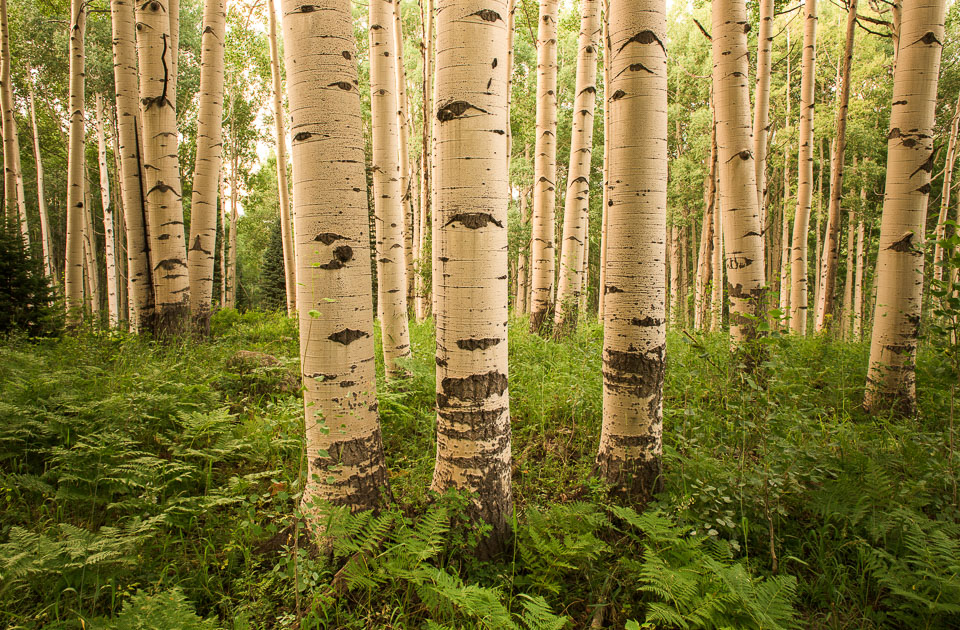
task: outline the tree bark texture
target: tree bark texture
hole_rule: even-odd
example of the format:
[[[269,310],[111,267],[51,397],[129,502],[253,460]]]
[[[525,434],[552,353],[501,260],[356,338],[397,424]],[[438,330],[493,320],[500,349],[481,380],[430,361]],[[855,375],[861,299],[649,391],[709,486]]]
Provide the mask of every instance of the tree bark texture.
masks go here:
[[[317,0],[310,6],[294,0],[282,0],[285,63],[291,119],[294,211],[297,264],[300,341],[305,406],[308,474],[303,503],[309,512],[315,499],[359,510],[377,508],[388,491],[376,397],[372,292],[363,131],[356,50],[350,1],[346,0]]]
[[[437,456],[431,488],[440,493],[452,488],[475,494],[469,510],[473,518],[491,525],[491,534],[481,543],[480,556],[492,556],[503,550],[513,509],[511,482],[511,435],[508,387],[507,332],[508,305],[507,216],[509,196],[505,128],[507,121],[507,0],[444,0],[437,10],[437,58],[435,120],[437,159],[435,163],[437,251],[438,262],[436,328]]]
[[[887,172],[876,275],[877,294],[864,405],[872,413],[888,406],[903,414],[912,414],[916,407],[915,364],[921,309],[924,255],[923,251],[924,229],[933,160],[933,131],[939,70],[944,36],[945,3],[938,0],[904,0],[900,28],[900,49],[894,76],[893,104],[888,139]]]

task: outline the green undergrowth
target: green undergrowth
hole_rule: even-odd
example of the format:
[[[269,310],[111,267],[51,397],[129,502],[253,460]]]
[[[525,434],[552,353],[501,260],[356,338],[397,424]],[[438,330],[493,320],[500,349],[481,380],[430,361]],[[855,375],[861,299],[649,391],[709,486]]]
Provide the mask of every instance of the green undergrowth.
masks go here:
[[[9,339],[0,350],[0,626],[18,628],[785,628],[948,628],[960,625],[960,546],[956,486],[958,458],[951,450],[952,374],[932,345],[919,359],[920,414],[909,419],[870,418],[860,411],[868,350],[866,344],[772,337],[763,347],[759,368],[747,370],[729,355],[724,337],[669,334],[664,408],[665,491],[644,513],[609,502],[591,474],[601,421],[601,327],[589,322],[563,343],[528,335],[524,319],[510,321],[510,399],[513,430],[514,534],[505,558],[481,563],[470,553],[480,532],[464,518],[465,496],[429,494],[434,455],[434,362],[432,325],[412,325],[407,379],[380,385],[378,395],[394,504],[378,515],[327,512],[333,557],[316,551],[297,512],[304,474],[301,402],[281,385],[298,364],[297,324],[279,314],[222,312],[214,318],[212,340],[160,345],[130,335],[94,333],[48,340]],[[240,350],[268,353],[278,361],[239,368],[229,360]]]

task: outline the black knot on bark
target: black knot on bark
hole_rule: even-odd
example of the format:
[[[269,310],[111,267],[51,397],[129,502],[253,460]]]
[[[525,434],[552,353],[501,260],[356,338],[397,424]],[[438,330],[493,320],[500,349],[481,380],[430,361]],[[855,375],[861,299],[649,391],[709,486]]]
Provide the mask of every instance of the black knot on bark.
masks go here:
[[[328,336],[328,339],[346,346],[360,338],[369,337],[369,333],[354,329],[344,328],[345,329],[335,332]]]
[[[346,81],[337,82],[331,83],[327,87],[337,87],[345,91],[349,91],[352,89],[352,85]]]
[[[451,217],[445,225],[448,226],[455,222],[459,222],[465,227],[469,229],[478,229],[486,226],[491,223],[499,227],[503,228],[503,223],[498,220],[488,213],[458,213]]]
[[[337,234],[328,232],[326,233],[321,233],[315,236],[313,240],[321,242],[325,245],[329,245],[337,240],[348,240],[347,237]]]
[[[622,51],[626,46],[632,43],[648,44],[657,43],[665,52],[665,48],[659,37],[651,30],[644,30],[630,38],[630,39],[621,46],[618,52]]]
[[[912,249],[912,239],[915,233],[911,232],[907,232],[899,239],[890,245],[887,249],[902,253],[910,252]]]
[[[437,113],[437,119],[441,122],[446,122],[464,116],[468,110],[473,109],[483,113],[490,113],[465,101],[454,101],[441,107]]]
[[[495,11],[488,9],[483,9],[472,14],[467,17],[478,16],[483,20],[489,22],[494,22],[502,19],[500,15]]]

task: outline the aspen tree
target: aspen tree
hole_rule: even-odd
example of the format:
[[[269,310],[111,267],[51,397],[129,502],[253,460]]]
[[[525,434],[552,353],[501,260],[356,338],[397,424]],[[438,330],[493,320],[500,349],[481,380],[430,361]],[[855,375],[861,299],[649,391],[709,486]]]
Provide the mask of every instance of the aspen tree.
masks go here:
[[[603,418],[597,462],[600,477],[612,486],[612,492],[645,504],[662,487],[661,470],[662,446],[662,399],[666,338],[665,305],[665,260],[667,173],[667,108],[666,3],[662,0],[610,0],[608,60],[612,77],[610,111],[610,205],[608,212],[607,259],[603,360]]]
[[[98,162],[100,183],[101,203],[103,217],[105,244],[104,250],[106,271],[108,315],[108,324],[110,328],[116,327],[119,323],[120,316],[119,311],[118,278],[115,248],[116,244],[114,226],[114,211],[111,201],[105,131],[103,119],[103,96],[98,92],[95,96],[95,120],[98,151]]]
[[[600,34],[600,13],[599,0],[582,0],[580,4],[581,12],[573,121],[561,249],[560,274],[554,317],[555,335],[562,335],[576,327],[580,295],[585,289],[583,266],[586,259],[586,246],[589,235],[587,227],[596,93],[597,47]]]
[[[715,332],[722,330],[724,304],[723,300],[724,292],[724,274],[723,255],[724,251],[723,216],[723,204],[721,199],[719,182],[720,178],[718,169],[715,186],[716,194],[713,215],[713,233],[711,303],[711,324],[710,329]]]
[[[812,191],[813,167],[813,132],[817,14],[817,0],[804,0],[804,29],[801,78],[797,205],[793,227],[793,235],[790,259],[791,263],[790,328],[793,333],[806,335],[808,303],[808,259],[807,248]]]
[[[790,149],[788,143],[784,143],[783,196],[781,203],[781,221],[779,291],[779,310],[784,328],[789,329],[791,312],[790,305],[791,284],[790,279],[790,224],[788,216],[789,203],[791,198],[790,163]],[[792,124],[791,107],[791,88],[792,82],[790,44],[791,36],[788,22],[786,29],[786,83],[785,87],[786,97],[786,111],[785,124],[788,128]]]
[[[600,265],[598,277],[598,319],[603,322],[605,315],[605,302],[604,293],[606,270],[606,253],[609,195],[609,155],[610,141],[609,137],[610,123],[609,117],[610,103],[610,53],[609,18],[609,0],[604,0],[603,13],[601,26],[603,46],[603,75],[604,79],[603,112],[604,139],[603,154],[601,220],[600,233]]]
[[[511,114],[513,80],[514,58],[514,39],[516,4],[516,0],[508,0],[508,16],[507,20],[508,38],[507,67],[507,104],[508,102],[506,133],[507,139],[507,155],[506,155],[508,171],[509,172],[512,155],[513,141]]]
[[[40,221],[42,254],[45,274],[51,281],[56,282],[56,276],[53,265],[52,256],[52,245],[50,231],[50,224],[45,195],[44,178],[44,173],[40,149],[39,131],[36,117],[32,70],[28,65],[27,71],[28,101],[31,124],[36,173],[37,177],[37,188],[38,208]]]
[[[679,324],[680,296],[681,251],[680,242],[681,238],[680,229],[672,222],[667,229],[667,244],[666,249],[669,280],[668,299],[666,303],[666,321],[675,326]]]
[[[893,102],[888,140],[887,170],[876,277],[877,294],[864,406],[872,413],[888,406],[903,414],[912,414],[916,405],[915,362],[921,311],[924,255],[922,248],[933,158],[933,130],[939,70],[944,36],[945,3],[941,1],[904,0],[900,25],[900,48],[894,75]]]
[[[396,363],[397,359],[410,356],[410,346],[407,313],[403,232],[404,218],[399,154],[397,114],[398,106],[398,88],[395,66],[396,58],[393,54],[395,19],[393,15],[392,0],[371,0],[369,5],[371,107],[373,134],[373,182],[377,253],[378,305],[381,318],[384,360],[388,377],[396,377],[403,373]]]
[[[821,224],[823,192],[823,172],[826,164],[823,158],[823,142],[822,139],[818,146],[819,153],[818,168],[818,185],[817,206],[815,216],[816,220],[814,232],[815,232],[815,253],[813,260],[815,272],[814,277],[815,282],[813,302],[815,307],[819,299],[820,281],[819,267],[821,258]],[[831,141],[831,157],[833,154],[835,146],[835,141]]]
[[[227,239],[228,250],[227,255],[227,300],[226,307],[236,308],[237,284],[237,227],[239,208],[238,172],[239,168],[239,152],[234,150],[231,162],[229,191],[230,189],[229,218],[229,233]]]
[[[854,261],[855,235],[855,213],[853,209],[848,210],[847,233],[847,249],[846,272],[844,287],[844,298],[842,315],[843,319],[841,329],[844,338],[849,339],[851,335],[852,323],[853,285]]]
[[[420,197],[419,244],[415,265],[416,279],[416,319],[422,322],[429,314],[432,301],[427,294],[427,285],[423,277],[426,264],[427,225],[433,225],[432,214],[432,103],[433,90],[432,86],[433,74],[432,66],[433,60],[433,0],[421,0],[421,15],[422,37],[421,46],[422,64],[422,121]]]
[[[288,316],[293,316],[296,311],[296,265],[294,247],[293,226],[291,218],[289,187],[287,180],[287,160],[286,137],[280,64],[279,60],[276,18],[276,12],[273,0],[268,0],[268,20],[271,63],[273,107],[276,142],[276,153],[280,209],[281,237],[283,254],[287,312]]]
[[[83,247],[86,294],[90,313],[94,316],[94,320],[98,319],[100,307],[100,291],[97,258],[95,247],[96,243],[92,212],[93,206],[90,193],[90,181],[84,164],[84,202]]]
[[[292,134],[293,192],[297,264],[299,324],[306,419],[308,482],[303,501],[308,508],[316,498],[358,510],[376,508],[388,486],[376,399],[370,251],[361,110],[356,48],[349,0],[320,0],[309,6],[293,0],[282,0],[284,47]]]
[[[84,294],[83,257],[84,207],[84,117],[85,65],[84,38],[86,22],[86,5],[84,0],[71,0],[71,13],[69,55],[69,95],[68,99],[69,131],[67,177],[67,210],[66,233],[65,276],[64,282],[67,318],[67,326],[76,326],[82,321]]]
[[[10,51],[6,0],[0,0],[0,118],[2,122],[5,209],[8,217],[18,217],[21,237],[28,251],[30,246],[30,237],[27,219],[17,126],[15,118],[11,72],[12,59]]]
[[[509,182],[506,159],[507,7],[507,0],[445,0],[437,10],[437,53],[435,133],[437,159],[435,163],[437,256],[437,411],[437,456],[431,488],[439,493],[453,488],[475,494],[468,513],[491,526],[490,535],[480,544],[480,556],[492,556],[503,550],[513,509],[511,482],[511,436],[508,389],[507,332],[507,217]]]
[[[940,242],[947,237],[946,223],[948,216],[953,184],[953,172],[956,159],[957,148],[958,126],[960,126],[960,96],[958,96],[955,112],[951,122],[951,129],[949,137],[944,170],[944,178],[941,197],[941,204],[935,236],[936,241],[933,262],[933,276],[935,280],[942,281],[945,252]]]
[[[862,339],[863,299],[864,253],[865,246],[864,241],[864,221],[862,211],[858,221],[857,234],[856,267],[855,271],[853,309],[852,322],[852,339],[858,342]],[[862,192],[862,200],[865,196],[865,188]]]
[[[529,283],[529,274],[528,261],[530,252],[529,249],[529,242],[522,244],[518,255],[517,285],[516,290],[515,307],[516,313],[525,313],[529,312],[529,305],[527,301],[527,290]],[[527,226],[530,221],[527,199],[528,192],[525,188],[520,190],[520,215],[523,226]]]
[[[152,319],[153,303],[152,275],[150,268],[149,242],[144,210],[139,116],[138,65],[135,43],[135,27],[134,8],[131,0],[111,0],[111,17],[113,40],[114,75],[116,90],[117,136],[119,150],[120,190],[122,205],[125,211],[128,294],[131,315],[130,330],[137,331]]]
[[[152,328],[155,335],[162,337],[183,332],[189,323],[189,282],[182,210],[178,157],[178,138],[175,103],[171,95],[173,70],[168,64],[173,50],[170,33],[171,23],[166,0],[151,0],[136,7],[138,36],[137,43],[140,73],[140,111],[143,136],[142,151],[144,199],[149,226],[151,260],[155,301]]]
[[[834,296],[839,258],[840,224],[840,209],[842,197],[847,119],[850,90],[852,62],[856,29],[857,8],[858,0],[847,0],[847,14],[846,37],[836,118],[835,148],[832,154],[830,173],[830,197],[824,250],[819,272],[819,280],[820,290],[817,297],[817,306],[815,312],[815,332],[822,332],[827,325],[830,317],[834,317]],[[850,311],[845,311],[845,319]]]
[[[540,333],[551,312],[556,259],[555,240],[556,135],[557,119],[557,34],[558,0],[540,0],[537,45],[536,139],[534,171],[532,248],[531,254],[532,292],[530,330],[534,333]]]
[[[413,200],[409,156],[409,131],[408,102],[406,88],[406,73],[404,65],[404,49],[400,0],[393,0],[393,14],[394,23],[392,47],[394,62],[397,107],[395,112],[399,134],[398,149],[400,184],[404,254],[404,276],[407,306],[414,300],[413,246],[414,215],[412,201]]]
[[[756,85],[755,90],[755,105],[753,131],[755,166],[758,202],[760,206],[761,232],[766,233],[765,217],[766,211],[764,201],[767,186],[766,181],[766,170],[767,148],[769,125],[770,89],[772,58],[774,0],[759,0],[759,18]]]
[[[203,32],[201,38],[201,66],[199,107],[197,125],[197,145],[194,169],[188,263],[190,286],[191,312],[196,332],[202,335],[209,334],[213,295],[213,280],[216,251],[217,223],[217,202],[222,156],[222,123],[226,14],[223,0],[204,0]],[[285,179],[280,179],[281,209],[285,190]],[[268,11],[273,10],[271,0]]]
[[[714,218],[716,195],[717,161],[716,136],[716,123],[711,122],[711,147],[708,159],[707,174],[704,197],[705,208],[703,218],[700,247],[697,262],[697,270],[695,286],[694,319],[694,326],[698,331],[708,328],[706,320],[710,298],[710,284],[712,276],[712,268],[714,233]]]
[[[764,261],[751,134],[749,92],[747,84],[748,63],[747,36],[748,24],[743,0],[715,0],[712,8],[713,79],[715,94],[720,195],[725,263],[727,269],[731,335],[734,346],[757,336],[757,323],[763,315]]]

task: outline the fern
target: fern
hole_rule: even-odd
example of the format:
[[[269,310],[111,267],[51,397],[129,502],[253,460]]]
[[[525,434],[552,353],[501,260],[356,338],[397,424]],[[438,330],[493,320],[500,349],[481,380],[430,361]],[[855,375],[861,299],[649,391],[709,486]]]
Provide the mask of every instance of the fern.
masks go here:
[[[89,627],[93,630],[155,630],[159,628],[175,628],[179,630],[214,630],[218,627],[215,621],[202,619],[196,613],[179,588],[153,595],[141,592],[131,597],[123,606],[122,612],[115,619],[99,618],[89,620]]]

